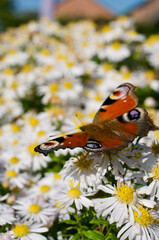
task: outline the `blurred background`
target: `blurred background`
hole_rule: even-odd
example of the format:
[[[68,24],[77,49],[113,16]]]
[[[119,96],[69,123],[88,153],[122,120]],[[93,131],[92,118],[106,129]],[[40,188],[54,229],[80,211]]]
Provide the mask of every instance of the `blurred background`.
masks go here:
[[[94,19],[97,23],[102,23],[115,18],[121,15],[128,15],[133,17],[137,23],[140,31],[148,34],[152,32],[155,33],[159,31],[159,1],[157,0],[98,0],[39,0],[0,0],[0,31],[3,31],[10,27],[15,27],[21,24],[26,23],[31,20],[37,19],[40,17],[45,16],[50,19],[56,19],[64,24],[71,20],[79,19],[88,18]]]

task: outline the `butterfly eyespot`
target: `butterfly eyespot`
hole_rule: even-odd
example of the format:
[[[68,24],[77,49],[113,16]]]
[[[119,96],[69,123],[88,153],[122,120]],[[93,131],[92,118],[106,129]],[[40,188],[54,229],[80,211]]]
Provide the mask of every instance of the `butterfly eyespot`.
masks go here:
[[[135,109],[134,109],[128,112],[128,118],[132,121],[136,121],[140,118],[140,114],[139,110]]]
[[[134,122],[139,120],[140,118],[141,112],[136,108],[132,110],[127,113],[126,113],[122,115],[117,118],[119,121],[124,123],[125,122]]]
[[[84,148],[88,150],[93,150],[102,148],[102,145],[96,141],[88,141]]]
[[[119,87],[116,89],[114,91],[111,95],[110,93],[110,98],[113,100],[117,100],[126,96],[130,89],[128,86],[124,85],[125,86],[121,85],[123,86]]]

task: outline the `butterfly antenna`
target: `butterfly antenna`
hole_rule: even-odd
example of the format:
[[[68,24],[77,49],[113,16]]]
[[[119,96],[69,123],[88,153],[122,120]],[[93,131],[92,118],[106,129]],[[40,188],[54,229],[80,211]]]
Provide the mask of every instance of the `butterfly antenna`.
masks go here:
[[[77,112],[75,115],[76,117],[79,121],[81,125],[84,125],[84,121],[83,123],[82,121],[78,115]]]
[[[78,128],[73,128],[67,131],[61,132],[60,132],[56,134],[51,135],[48,137],[58,137],[64,135],[71,134],[72,132],[76,132]]]

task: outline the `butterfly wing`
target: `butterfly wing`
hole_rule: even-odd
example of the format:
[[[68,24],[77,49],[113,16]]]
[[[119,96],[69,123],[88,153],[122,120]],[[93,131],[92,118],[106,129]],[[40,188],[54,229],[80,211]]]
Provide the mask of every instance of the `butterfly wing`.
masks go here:
[[[120,150],[124,148],[138,136],[142,137],[146,135],[147,134],[149,130],[155,130],[159,129],[159,128],[154,125],[152,121],[148,116],[148,115],[147,111],[143,108],[139,107],[137,107],[125,113],[116,118],[109,121],[104,121],[100,123],[102,124],[97,123],[97,126],[95,122],[94,124],[90,126],[88,124],[88,127],[95,129],[94,133],[90,134],[91,138],[92,139],[88,139],[88,141],[84,148],[88,151],[97,152],[102,152],[115,153]],[[93,144],[96,145],[98,144],[98,148],[92,148]],[[87,126],[85,131],[87,132]]]
[[[95,123],[103,121],[109,121],[131,110],[136,107],[138,103],[138,99],[134,93],[134,91],[135,87],[131,84],[127,83],[124,83],[114,90],[114,92],[109,95],[109,96],[104,102],[96,114],[93,121]]]
[[[71,149],[77,147],[84,147],[86,144],[88,139],[88,135],[87,134],[83,132],[78,132],[80,133],[76,133],[63,136],[53,139],[52,139],[37,146],[36,146],[34,150],[37,152],[42,153],[46,156],[47,155],[55,150],[62,149],[70,148]]]

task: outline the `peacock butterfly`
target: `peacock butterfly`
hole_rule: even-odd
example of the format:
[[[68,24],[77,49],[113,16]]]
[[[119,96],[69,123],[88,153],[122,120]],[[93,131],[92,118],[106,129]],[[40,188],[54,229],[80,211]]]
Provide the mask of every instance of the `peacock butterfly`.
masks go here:
[[[100,152],[115,153],[120,150],[124,148],[137,137],[142,137],[146,135],[150,130],[155,130],[159,129],[152,121],[149,117],[147,111],[143,108],[138,106],[138,99],[134,92],[135,87],[129,83],[124,83],[116,88],[108,97],[101,106],[94,118],[92,123],[80,127],[81,132],[76,133],[67,135],[52,139],[39,145],[35,147],[35,151],[47,155],[51,152],[55,150],[69,148],[81,147],[90,152]]]

